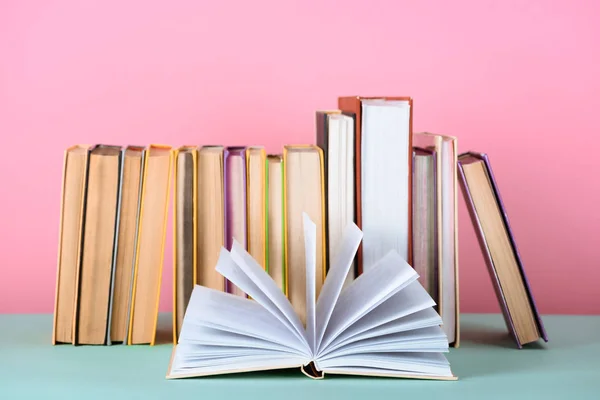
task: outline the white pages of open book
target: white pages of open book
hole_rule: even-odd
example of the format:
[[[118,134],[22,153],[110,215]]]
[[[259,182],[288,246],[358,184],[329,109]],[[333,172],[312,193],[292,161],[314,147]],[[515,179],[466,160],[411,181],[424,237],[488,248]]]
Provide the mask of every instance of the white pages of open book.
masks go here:
[[[167,375],[169,379],[298,367],[310,377],[322,377],[325,373],[449,380],[455,378],[443,353],[448,352],[448,339],[440,327],[442,320],[433,308],[435,303],[418,281],[416,272],[393,250],[344,289],[344,283],[362,238],[362,232],[354,223],[347,227],[336,258],[332,262],[318,299],[315,294],[316,226],[305,213],[304,220],[307,284],[307,319],[304,327],[286,296],[266,272],[237,242],[230,252],[222,248],[216,270],[246,293],[250,299],[199,286],[195,287],[185,314],[178,343],[174,348]]]

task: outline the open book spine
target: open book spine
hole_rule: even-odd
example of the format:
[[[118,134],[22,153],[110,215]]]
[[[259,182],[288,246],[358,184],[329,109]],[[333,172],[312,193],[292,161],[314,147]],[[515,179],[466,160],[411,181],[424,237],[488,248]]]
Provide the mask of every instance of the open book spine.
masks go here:
[[[504,319],[518,348],[522,348],[517,336],[516,330],[503,294],[498,275],[495,269],[491,255],[489,251],[483,229],[478,217],[472,197],[467,183],[462,165],[464,163],[474,159],[483,161],[487,173],[506,229],[517,262],[539,331],[543,339],[547,342],[547,335],[527,279],[508,219],[491,167],[487,154],[473,152],[469,152],[460,155],[457,165],[460,179],[460,184],[471,220],[494,287],[495,292],[501,308]]]

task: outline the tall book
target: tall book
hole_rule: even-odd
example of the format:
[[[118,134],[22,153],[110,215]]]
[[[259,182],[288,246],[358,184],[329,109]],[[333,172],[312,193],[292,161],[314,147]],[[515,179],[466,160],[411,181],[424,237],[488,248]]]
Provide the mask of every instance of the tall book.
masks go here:
[[[423,287],[437,303],[439,292],[439,284],[437,218],[437,175],[436,154],[435,150],[413,147],[413,154],[413,267],[419,275],[419,281]]]
[[[266,260],[267,266],[267,271],[280,289],[285,292],[286,288],[285,267],[285,256],[283,190],[283,159],[281,155],[268,155],[266,172],[267,174],[267,256]]]
[[[336,257],[339,250],[342,237],[345,227],[355,221],[355,201],[354,184],[355,178],[354,118],[352,114],[348,115],[343,114],[337,110],[331,111],[317,111],[316,116],[316,144],[323,150],[324,166],[326,213],[325,217],[327,253],[326,267],[327,271],[331,263]],[[354,263],[345,281],[345,285],[349,284],[356,278],[356,267]]]
[[[197,213],[198,151],[195,146],[182,146],[175,152],[174,207],[174,233],[173,238],[174,242],[173,295],[173,327],[174,341],[176,342],[179,335],[183,318],[193,288],[196,283],[197,249]]]
[[[155,344],[159,300],[165,244],[172,159],[172,147],[160,145],[150,145],[144,152],[144,163],[136,246],[132,297],[129,324],[128,344]]]
[[[307,315],[306,304],[312,299],[307,299],[306,264],[306,251],[303,239],[303,213],[307,214],[317,227],[315,290],[318,297],[326,274],[325,218],[324,181],[323,152],[319,147],[311,145],[284,146],[284,197],[286,268],[286,292],[290,301],[301,321],[305,324]]]
[[[224,159],[224,148],[220,146],[203,146],[198,153],[197,214],[198,219],[197,230],[197,257],[196,284],[218,290],[225,291],[225,282],[223,277],[214,270],[221,248],[225,246],[225,182]]]
[[[225,240],[226,248],[230,250],[235,239],[247,249],[248,238],[247,237],[247,213],[246,160],[246,147],[236,146],[226,148],[224,161],[225,163]],[[232,283],[226,280],[226,291],[240,296],[245,296],[247,295]]]
[[[358,274],[362,273],[369,268],[390,250],[394,250],[411,265],[412,262],[412,99],[408,97],[362,97],[353,96],[338,98],[338,108],[343,111],[353,113],[356,119],[355,132],[355,175],[356,223],[365,235],[358,251]]]
[[[248,251],[261,266],[266,269],[266,167],[266,154],[263,147],[249,147],[246,152],[247,188],[247,241]]]
[[[414,133],[413,141],[414,145],[421,148],[433,150],[436,154],[437,220],[438,252],[438,310],[444,322],[443,326],[452,347],[459,347],[460,340],[458,259],[458,220],[457,193],[458,189],[457,172],[457,138],[450,136],[424,132]]]
[[[59,231],[59,238],[55,300],[52,343],[73,343],[74,335],[74,320],[77,279],[79,272],[83,217],[83,212],[89,145],[78,145],[66,149],[64,156]]]
[[[122,150],[120,189],[117,212],[117,240],[114,255],[114,261],[115,265],[113,279],[110,338],[111,342],[126,343],[128,334],[134,266],[134,260],[142,176],[143,166],[142,161],[144,148],[137,146],[129,146]]]
[[[110,344],[110,316],[112,279],[115,265],[113,256],[116,238],[117,206],[119,195],[121,160],[121,148],[117,146],[98,145],[90,150],[83,212],[84,216],[81,258],[76,301],[74,343],[96,345]]]
[[[468,152],[458,156],[458,166],[461,185],[467,207],[480,244],[497,297],[507,326],[519,348],[526,344],[542,339],[547,342],[548,338],[541,318],[539,314],[509,222],[507,213],[500,195],[499,187],[493,173],[488,156],[484,153]]]

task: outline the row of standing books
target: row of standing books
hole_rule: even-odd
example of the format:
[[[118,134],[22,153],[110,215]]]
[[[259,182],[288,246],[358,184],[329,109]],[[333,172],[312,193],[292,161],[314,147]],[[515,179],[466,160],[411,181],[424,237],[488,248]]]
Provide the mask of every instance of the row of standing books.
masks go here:
[[[64,161],[56,289],[52,344],[62,343],[102,345],[115,343],[138,344],[153,344],[155,340],[156,324],[161,283],[171,177],[173,152],[169,146],[152,145],[147,147],[100,145],[77,145],[66,150]]]
[[[173,341],[177,343],[187,305],[195,284],[242,296],[246,294],[214,270],[222,247],[230,250],[235,240],[252,255],[286,295],[303,323],[306,317],[306,276],[302,216],[304,212],[317,225],[316,268],[316,297],[331,265],[337,257],[344,228],[355,222],[364,235],[346,282],[346,286],[393,249],[419,273],[419,281],[435,302],[449,345],[460,346],[457,223],[458,177],[461,183],[507,323],[519,346],[545,335],[488,162],[483,162],[483,174],[474,152],[458,156],[456,137],[412,132],[412,98],[377,98],[343,97],[338,100],[339,110],[317,111],[315,145],[287,145],[280,154],[267,154],[261,146],[184,146],[174,151],[168,146],[133,147],[103,146],[79,146],[67,150],[65,160],[54,331],[53,341],[77,344],[154,343],[163,256],[172,163],[174,167],[174,196]]]

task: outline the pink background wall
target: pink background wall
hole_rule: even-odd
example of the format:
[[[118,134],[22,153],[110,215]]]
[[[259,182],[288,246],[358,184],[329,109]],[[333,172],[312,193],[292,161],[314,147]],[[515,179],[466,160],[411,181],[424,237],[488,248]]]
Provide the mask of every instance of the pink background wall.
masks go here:
[[[0,213],[0,312],[49,312],[53,311],[61,174],[63,149],[75,143],[138,144],[264,144],[270,152],[279,151],[284,143],[314,142],[314,110],[335,107],[337,95],[409,95],[414,97],[414,128],[458,136],[459,151],[478,150],[490,155],[539,306],[543,313],[600,313],[600,158],[594,153],[600,138],[600,1],[396,1],[176,1],[4,1],[0,2],[0,133],[4,150],[0,159],[0,180],[3,186]],[[459,205],[461,310],[468,312],[495,312],[499,309],[462,200]],[[171,307],[171,239],[169,235],[161,307]]]

